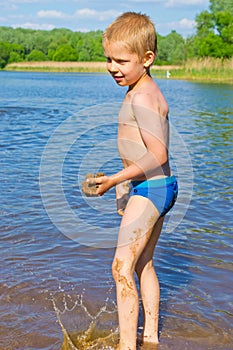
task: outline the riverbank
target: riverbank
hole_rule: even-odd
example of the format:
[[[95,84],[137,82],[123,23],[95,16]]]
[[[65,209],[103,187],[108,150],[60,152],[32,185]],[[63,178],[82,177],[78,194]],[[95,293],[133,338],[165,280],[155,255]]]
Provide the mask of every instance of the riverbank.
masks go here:
[[[158,78],[168,78],[195,81],[215,82],[228,83],[233,84],[233,58],[229,60],[225,60],[209,58],[190,60],[183,65],[167,65],[163,66],[153,65],[151,68],[151,74],[156,76]],[[21,62],[9,64],[3,69],[9,71],[27,71],[60,72],[76,72],[99,73],[106,73],[106,62],[62,62],[46,61],[44,62]]]
[[[186,61],[184,65],[179,68],[181,69],[175,70],[171,70],[171,77],[177,79],[187,80],[208,82],[219,83],[224,83],[233,84],[233,58],[226,60],[211,58],[206,58],[202,59],[195,59]]]
[[[8,64],[3,70],[12,71],[10,70],[17,71],[43,71],[64,72],[89,72],[96,73],[94,72],[106,73],[107,71],[106,66],[106,62],[63,62],[46,61],[42,62],[21,62]],[[151,69],[153,73],[158,71],[163,73],[161,74],[166,74],[167,71],[180,69],[180,66],[173,66],[169,65],[165,66],[161,66],[153,65]]]
[[[4,69],[5,70],[9,71],[13,70],[14,71],[41,71],[62,72],[98,72],[103,73],[107,72],[106,67],[106,63],[104,62],[59,62],[49,61],[46,61],[42,62],[21,62],[8,64]]]

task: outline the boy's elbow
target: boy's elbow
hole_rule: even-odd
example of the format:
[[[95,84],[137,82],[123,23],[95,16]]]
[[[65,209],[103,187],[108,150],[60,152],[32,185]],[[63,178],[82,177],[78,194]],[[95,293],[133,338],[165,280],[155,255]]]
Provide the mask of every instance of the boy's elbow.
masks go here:
[[[161,158],[161,165],[163,165],[167,163],[168,161],[168,156],[167,152],[163,154]]]
[[[168,156],[167,151],[162,151],[162,152],[154,154],[153,157],[155,161],[156,164],[161,166],[167,163],[168,159]]]

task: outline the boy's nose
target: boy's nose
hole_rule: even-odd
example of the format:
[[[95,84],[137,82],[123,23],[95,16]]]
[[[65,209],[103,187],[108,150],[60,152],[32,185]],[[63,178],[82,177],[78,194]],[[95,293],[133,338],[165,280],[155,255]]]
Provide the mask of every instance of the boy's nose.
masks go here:
[[[112,61],[113,62],[109,63],[108,68],[109,72],[114,73],[112,72],[117,72],[118,70],[116,63]]]

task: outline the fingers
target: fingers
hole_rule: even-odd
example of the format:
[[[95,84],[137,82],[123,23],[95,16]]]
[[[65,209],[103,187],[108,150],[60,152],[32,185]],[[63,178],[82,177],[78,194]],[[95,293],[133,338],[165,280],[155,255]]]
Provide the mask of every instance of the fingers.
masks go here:
[[[104,177],[104,173],[90,174],[88,173],[86,176],[85,181],[82,182],[82,192],[87,196],[98,196],[103,194],[105,192],[101,191],[100,191],[99,187],[101,186],[102,180],[105,176]]]
[[[120,216],[123,216],[124,214],[124,210],[122,209],[118,209],[117,212]]]
[[[87,181],[89,183],[92,185],[98,185],[103,183],[107,178],[106,176],[102,176],[97,178],[92,177],[94,178],[88,178]]]
[[[96,175],[92,174],[89,174],[86,176],[86,180],[82,183],[83,191],[86,194],[88,191],[85,189],[87,188],[91,194],[88,195],[97,196],[101,196],[112,187],[116,185],[115,184],[111,177],[107,176],[106,177],[104,173],[97,173]]]
[[[97,178],[91,177],[86,180],[86,186],[92,194],[92,196],[102,196],[105,192],[106,190],[104,184],[106,184],[107,176],[102,176],[104,177],[99,177]],[[86,190],[85,192],[87,192]]]

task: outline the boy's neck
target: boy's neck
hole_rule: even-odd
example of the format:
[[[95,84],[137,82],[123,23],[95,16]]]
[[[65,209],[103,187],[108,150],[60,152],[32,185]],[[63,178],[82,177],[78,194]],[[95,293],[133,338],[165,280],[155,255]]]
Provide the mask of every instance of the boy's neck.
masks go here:
[[[144,82],[147,78],[151,78],[151,76],[149,70],[146,70],[138,80],[133,84],[129,86],[128,91],[129,92],[133,90],[137,90]]]

